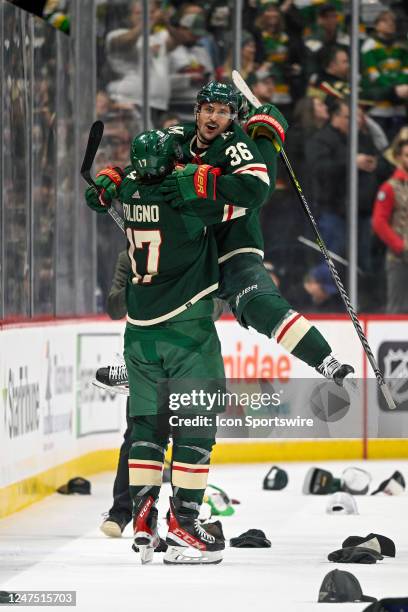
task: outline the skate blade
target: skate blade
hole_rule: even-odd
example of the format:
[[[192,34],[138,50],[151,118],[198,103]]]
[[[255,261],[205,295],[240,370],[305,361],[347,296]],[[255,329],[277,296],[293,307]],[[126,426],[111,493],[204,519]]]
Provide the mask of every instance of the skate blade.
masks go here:
[[[123,385],[112,386],[102,383],[95,378],[93,378],[91,382],[95,386],[115,394],[122,394],[128,396],[130,395],[129,388],[129,386]]]
[[[100,527],[100,529],[106,536],[110,537],[117,538],[122,536],[122,532],[119,525],[116,522],[107,520],[109,521],[104,521]]]
[[[154,552],[154,548],[151,546],[143,544],[143,545],[139,544],[135,544],[138,546],[139,550],[140,557],[141,563],[142,565],[151,563],[153,560]]]
[[[217,564],[221,562],[223,558],[222,555],[222,551],[200,551],[197,549],[191,547],[175,546],[169,546],[163,560],[165,564],[185,564],[189,565],[212,564]]]

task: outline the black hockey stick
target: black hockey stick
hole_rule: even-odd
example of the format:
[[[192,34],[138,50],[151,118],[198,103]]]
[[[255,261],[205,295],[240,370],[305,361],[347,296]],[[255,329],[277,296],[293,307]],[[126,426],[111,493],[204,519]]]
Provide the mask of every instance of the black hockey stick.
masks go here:
[[[91,175],[91,169],[103,135],[104,125],[102,121],[97,121],[92,124],[84,157],[80,172],[85,181],[96,190],[99,196],[101,192],[100,187],[96,184]],[[114,208],[112,205],[107,210],[120,229],[124,232],[124,221]]]
[[[287,156],[282,147],[280,154],[290,178],[292,184],[296,191],[304,211],[307,216],[316,236],[317,243],[329,267],[331,274],[340,294],[368,359],[376,377],[377,381],[385,399],[389,409],[395,409],[396,405],[382,374],[379,369],[365,335],[356,314],[327,249],[327,248],[321,236],[316,222]],[[232,76],[233,82],[237,88],[255,108],[262,105],[254,95],[238,71],[232,70]]]

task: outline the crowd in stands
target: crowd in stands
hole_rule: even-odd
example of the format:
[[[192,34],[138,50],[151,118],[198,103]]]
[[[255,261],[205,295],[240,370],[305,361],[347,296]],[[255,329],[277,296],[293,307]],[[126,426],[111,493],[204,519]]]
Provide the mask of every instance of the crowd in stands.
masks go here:
[[[342,278],[347,276],[348,148],[350,125],[350,2],[346,0],[244,0],[241,45],[241,73],[261,102],[275,103],[288,119],[290,125],[285,148],[317,220],[328,249],[338,258],[336,265]],[[358,239],[359,311],[408,312],[408,299],[399,296],[398,283],[407,288],[408,274],[408,47],[407,43],[408,11],[404,0],[362,0],[360,27],[360,70],[358,128]],[[163,127],[192,118],[197,90],[210,79],[230,81],[233,64],[233,0],[177,1],[162,3],[150,0],[149,83],[152,127]],[[128,163],[130,139],[142,129],[143,79],[143,16],[141,0],[107,2],[99,0],[97,4],[98,32],[98,89],[95,112],[105,123],[105,136],[98,160],[100,166],[106,162],[122,165]],[[313,247],[313,236],[282,164],[279,168],[276,192],[261,212],[265,243],[265,256],[284,293],[296,307],[307,311],[342,312],[344,308],[322,257]],[[113,231],[106,220],[98,220],[102,227],[101,244],[105,243],[104,232]]]

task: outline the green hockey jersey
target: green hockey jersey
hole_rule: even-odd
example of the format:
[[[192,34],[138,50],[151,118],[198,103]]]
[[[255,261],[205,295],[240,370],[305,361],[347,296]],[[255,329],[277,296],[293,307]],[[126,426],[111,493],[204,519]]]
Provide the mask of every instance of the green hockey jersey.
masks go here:
[[[217,180],[217,203],[224,206],[222,221],[230,221],[213,227],[216,238],[220,264],[238,253],[251,252],[263,256],[263,239],[258,211],[275,186],[276,166],[277,154],[272,144],[264,138],[262,145],[268,153],[269,164],[267,165],[257,145],[237,124],[232,124],[230,129],[217,137],[205,152],[199,155],[195,154],[196,128],[194,123],[188,123],[168,128],[168,131],[178,136],[183,148],[184,162],[203,163],[221,168],[222,174]]]
[[[132,325],[145,326],[158,324],[179,315],[201,299],[210,294],[218,288],[218,251],[211,225],[222,221],[224,214],[224,206],[202,199],[199,205],[188,205],[181,211],[175,210],[164,201],[160,191],[160,183],[146,185],[137,180],[132,167],[125,169],[125,177],[119,189],[118,197],[122,204],[131,270],[126,292],[128,314],[127,319]],[[213,304],[209,303],[208,310],[210,315]]]

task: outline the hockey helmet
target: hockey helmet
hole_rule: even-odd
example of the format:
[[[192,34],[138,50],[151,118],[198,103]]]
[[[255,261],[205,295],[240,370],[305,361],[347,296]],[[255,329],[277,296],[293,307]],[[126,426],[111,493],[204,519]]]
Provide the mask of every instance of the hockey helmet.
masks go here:
[[[176,163],[181,160],[182,156],[181,148],[173,135],[159,130],[151,130],[142,133],[134,138],[131,144],[131,148],[130,157],[132,165],[139,179],[146,181],[154,180],[163,177],[171,172],[174,168]]]
[[[230,106],[233,116],[233,120],[237,117],[241,107],[242,107],[242,95],[236,91],[232,85],[212,80],[198,91],[197,97],[196,112],[198,112],[202,103],[218,102]]]

